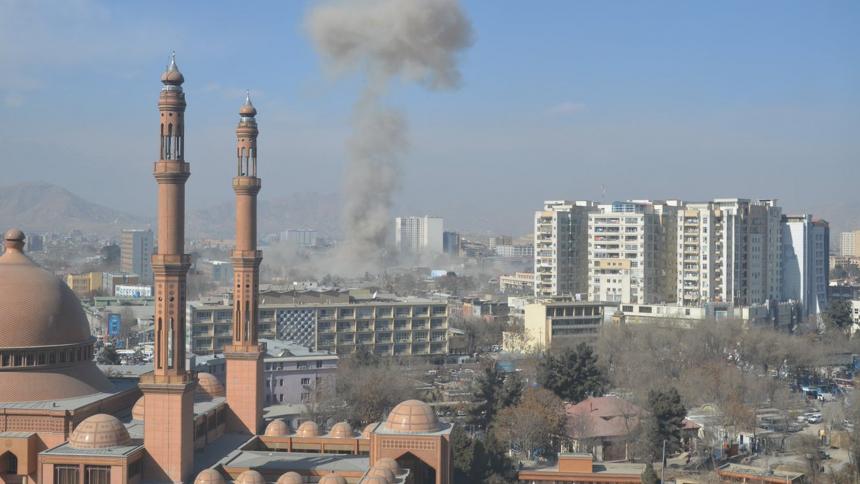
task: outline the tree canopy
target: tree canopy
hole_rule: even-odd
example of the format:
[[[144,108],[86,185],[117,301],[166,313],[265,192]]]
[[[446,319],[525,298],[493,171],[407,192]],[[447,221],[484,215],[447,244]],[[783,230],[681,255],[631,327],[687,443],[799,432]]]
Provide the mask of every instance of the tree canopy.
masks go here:
[[[686,409],[682,403],[681,398],[676,388],[672,387],[666,389],[653,389],[649,392],[647,409],[649,414],[645,422],[645,445],[652,462],[662,458],[663,443],[665,440],[667,454],[680,449],[682,435],[683,421],[686,416]]]
[[[598,365],[598,359],[590,346],[581,342],[575,349],[567,348],[558,357],[548,353],[538,367],[538,382],[564,400],[572,402],[578,402],[590,396],[602,394],[608,385],[608,381],[604,372]]]

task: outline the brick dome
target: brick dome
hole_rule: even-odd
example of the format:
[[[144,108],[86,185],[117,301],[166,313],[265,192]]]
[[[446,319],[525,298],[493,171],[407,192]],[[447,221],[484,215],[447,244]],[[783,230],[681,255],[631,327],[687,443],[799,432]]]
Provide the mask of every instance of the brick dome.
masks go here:
[[[194,484],[227,484],[222,474],[216,470],[212,469],[205,469],[199,473],[194,481]]]
[[[348,422],[338,422],[332,426],[329,432],[329,437],[336,438],[354,438],[354,433],[352,428]]]
[[[132,419],[135,420],[140,420],[140,421],[144,420],[145,402],[145,397],[142,396],[137,400],[132,409]]]
[[[391,470],[386,467],[377,465],[370,469],[367,475],[369,477],[379,477],[390,483],[395,481],[395,474]]]
[[[162,83],[166,85],[181,85],[184,81],[184,77],[177,67],[175,60],[175,53],[171,57],[171,61],[164,73],[162,74],[161,79]]]
[[[426,433],[438,431],[440,427],[438,419],[435,413],[429,405],[424,402],[417,400],[407,400],[397,405],[390,413],[386,421],[386,429],[394,432],[411,433]]]
[[[248,470],[243,472],[235,479],[234,484],[266,484],[265,478],[258,471],[252,470]]]
[[[318,484],[347,484],[346,478],[333,474],[329,474],[322,477],[318,482]]]
[[[365,426],[361,433],[362,438],[370,438],[370,436],[373,431],[379,423],[380,422],[374,422]]]
[[[392,472],[395,476],[401,474],[401,469],[399,463],[395,459],[391,458],[381,458],[376,461],[373,468],[382,467],[386,468]]]
[[[290,427],[284,420],[280,419],[275,419],[267,425],[264,434],[266,436],[287,436],[290,432]]]
[[[195,390],[195,398],[211,399],[217,397],[224,397],[226,393],[224,386],[214,375],[205,372],[196,373],[198,381]]]
[[[304,421],[298,428],[296,432],[296,436],[301,437],[316,437],[320,436],[318,425],[312,421]]]
[[[395,481],[389,480],[383,477],[379,476],[368,476],[369,477],[365,477],[361,482],[361,484],[391,484]]]
[[[280,476],[276,482],[276,484],[303,484],[304,482],[303,478],[300,474],[291,471],[284,474]]]
[[[71,436],[69,443],[70,447],[77,449],[97,449],[128,445],[132,442],[124,425],[115,417],[105,414],[97,414],[87,418],[78,424]]]

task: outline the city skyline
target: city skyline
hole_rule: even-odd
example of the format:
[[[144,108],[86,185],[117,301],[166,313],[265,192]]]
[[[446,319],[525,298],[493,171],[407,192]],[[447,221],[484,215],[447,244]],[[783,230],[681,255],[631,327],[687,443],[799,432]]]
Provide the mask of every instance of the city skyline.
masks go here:
[[[830,173],[850,173],[858,146],[849,134],[858,127],[858,94],[850,87],[858,74],[856,33],[851,30],[859,8],[848,3],[830,3],[826,8],[771,2],[719,10],[702,5],[648,7],[552,3],[517,13],[521,22],[510,22],[511,9],[494,10],[479,2],[463,3],[476,32],[474,44],[461,56],[462,84],[458,92],[429,93],[404,84],[392,86],[385,102],[407,112],[411,142],[392,216],[402,213],[433,213],[445,218],[453,228],[518,233],[528,231],[531,210],[545,199],[591,199],[777,197],[790,213],[811,212],[831,221],[837,232],[858,221],[843,220],[857,204],[848,177],[807,176],[808,165]],[[274,8],[265,18],[254,12],[220,9],[205,20],[177,14],[176,20],[156,15],[157,9],[85,1],[72,4],[5,4],[3,19],[26,18],[32,23],[4,23],[3,35],[27,42],[4,42],[0,63],[10,75],[0,85],[2,138],[11,158],[23,161],[5,182],[45,180],[134,214],[152,213],[151,190],[145,182],[152,136],[146,138],[151,81],[143,73],[162,68],[175,48],[194,73],[187,82],[196,102],[190,112],[189,148],[195,153],[196,178],[188,185],[190,210],[229,201],[223,193],[202,188],[229,184],[228,136],[234,107],[246,88],[264,109],[269,135],[260,150],[273,162],[264,175],[277,187],[263,198],[298,192],[341,193],[346,155],[344,148],[358,77],[335,80],[318,63],[304,26],[307,3]],[[242,69],[230,68],[240,54],[237,39],[247,34],[282,49],[283,61],[267,52],[242,53]],[[237,18],[246,18],[251,30],[222,28]],[[128,174],[107,184],[97,174],[118,171]],[[470,206],[468,226],[460,208]],[[477,183],[493,173],[493,184]],[[480,202],[507,193],[493,203]],[[704,170],[708,184],[697,181]]]

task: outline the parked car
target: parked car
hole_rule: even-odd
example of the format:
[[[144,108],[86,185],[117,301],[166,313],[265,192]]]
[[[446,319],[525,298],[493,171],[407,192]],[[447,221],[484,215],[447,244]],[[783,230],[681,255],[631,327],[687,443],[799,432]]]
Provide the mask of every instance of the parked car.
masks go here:
[[[808,417],[807,420],[808,423],[813,424],[821,423],[822,422],[822,418],[821,414],[813,414]]]

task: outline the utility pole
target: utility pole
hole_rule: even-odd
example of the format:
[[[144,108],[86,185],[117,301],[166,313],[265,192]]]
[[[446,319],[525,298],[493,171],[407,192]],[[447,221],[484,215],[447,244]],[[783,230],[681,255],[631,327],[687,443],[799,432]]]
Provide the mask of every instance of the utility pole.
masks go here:
[[[661,481],[660,479],[661,484],[665,483],[664,477],[665,473],[666,461],[666,445],[667,441],[664,439],[662,443],[662,450],[661,473]]]

